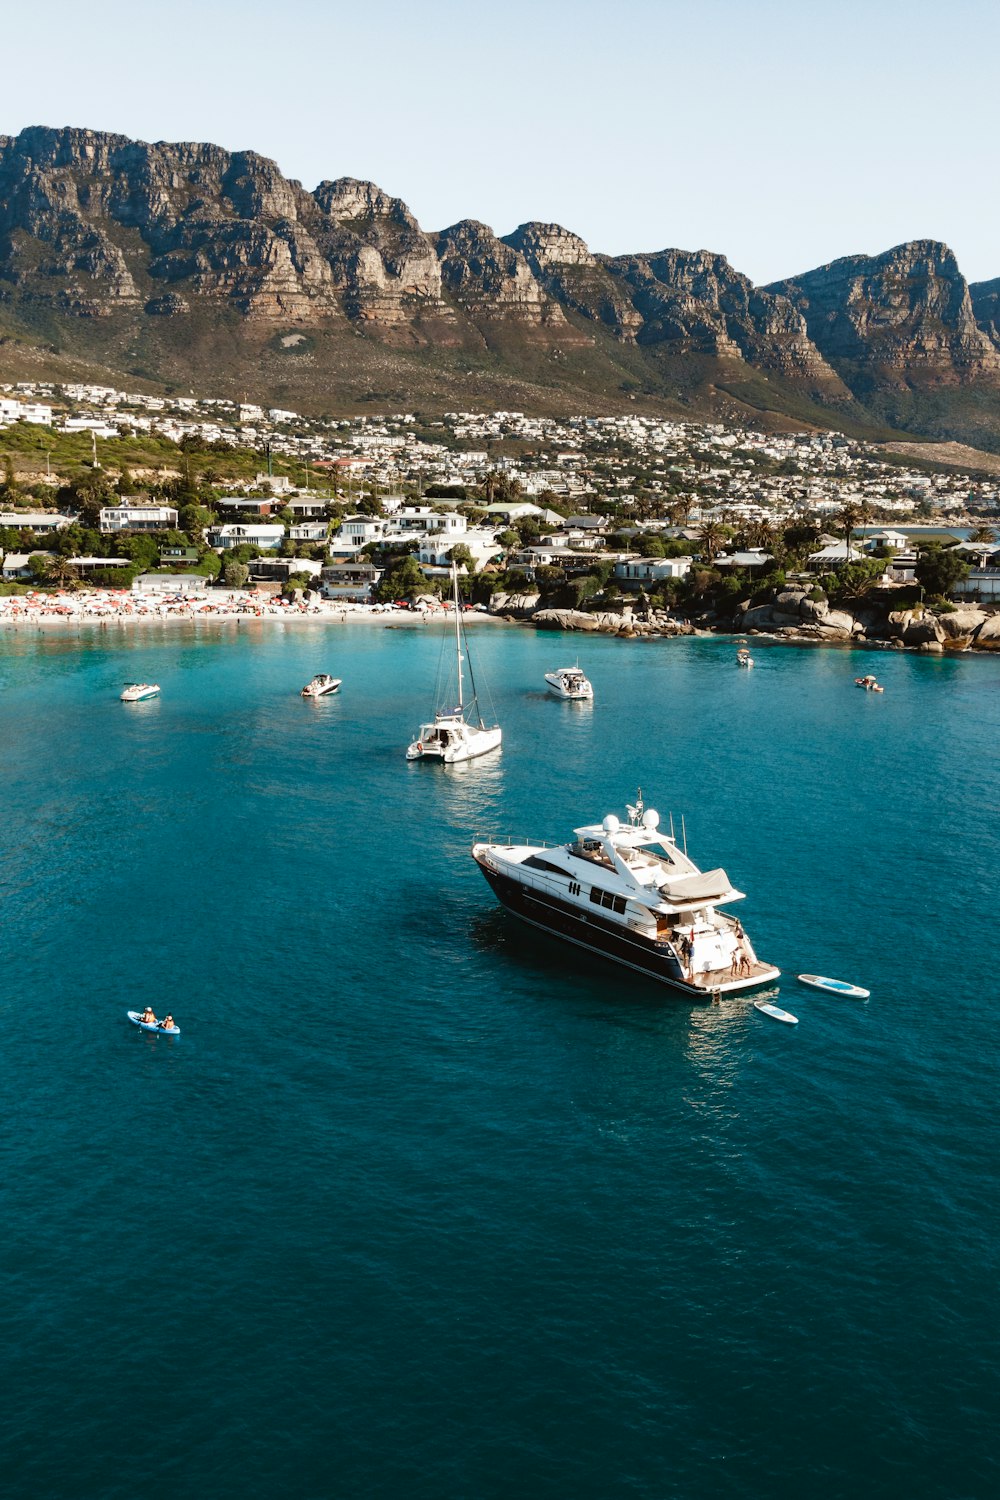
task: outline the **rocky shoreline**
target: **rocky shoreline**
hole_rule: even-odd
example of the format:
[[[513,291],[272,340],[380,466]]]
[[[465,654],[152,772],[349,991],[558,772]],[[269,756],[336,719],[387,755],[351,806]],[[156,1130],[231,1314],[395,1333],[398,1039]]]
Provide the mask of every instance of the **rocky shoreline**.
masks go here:
[[[832,608],[825,599],[815,599],[810,591],[788,588],[767,604],[743,607],[733,619],[704,619],[697,623],[664,610],[622,601],[613,609],[590,611],[541,607],[538,594],[494,595],[490,602],[490,613],[514,622],[531,624],[544,629],[613,635],[625,639],[730,634],[761,636],[791,644],[804,643],[917,650],[931,655],[967,651],[1000,652],[1000,612],[971,606],[938,613],[921,607],[892,611],[860,599],[855,605]]]

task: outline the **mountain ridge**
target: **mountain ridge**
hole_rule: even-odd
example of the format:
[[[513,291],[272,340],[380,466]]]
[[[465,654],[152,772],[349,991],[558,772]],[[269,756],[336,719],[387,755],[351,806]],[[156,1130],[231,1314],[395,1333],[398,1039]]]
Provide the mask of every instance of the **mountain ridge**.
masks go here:
[[[603,256],[562,225],[529,220],[505,236],[471,218],[427,232],[402,199],[353,176],[324,180],[311,192],[255,151],[229,152],[210,143],[151,143],[76,127],[33,126],[0,140],[0,365],[11,370],[25,359],[69,360],[165,385],[204,386],[336,409],[399,396],[408,404],[503,402],[508,394],[535,405],[640,402],[729,417],[886,427],[1000,447],[1000,279],[969,287],[947,245],[915,240],[874,256],[847,256],[768,286],[756,286],[717,251],[672,249]]]

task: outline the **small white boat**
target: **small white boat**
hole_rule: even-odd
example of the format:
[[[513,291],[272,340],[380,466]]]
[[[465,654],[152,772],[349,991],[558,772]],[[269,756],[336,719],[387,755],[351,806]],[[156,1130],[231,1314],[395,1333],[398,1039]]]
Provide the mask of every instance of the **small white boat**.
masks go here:
[[[758,1011],[786,1024],[798,1025],[798,1018],[778,1006],[762,1000],[754,1000],[753,1004]]]
[[[120,697],[121,702],[140,702],[160,695],[160,688],[158,684],[142,683],[126,683]]]
[[[468,643],[464,640],[463,615],[459,599],[457,567],[453,564],[452,575],[454,593],[457,705],[437,710],[434,721],[420,724],[415,738],[406,749],[407,761],[436,760],[448,765],[465,762],[502,747],[502,730],[498,724],[487,725],[479,708],[478,695],[468,655]],[[463,661],[468,661],[472,698],[466,701],[464,688]]]
[[[739,668],[752,669],[755,665],[754,661],[745,647],[737,651],[737,664]]]
[[[560,698],[572,700],[592,700],[594,695],[592,685],[578,665],[545,674],[545,680],[550,690]]]
[[[322,673],[314,676],[301,690],[301,696],[311,698],[317,698],[337,692],[343,680],[335,678],[329,674]]]
[[[175,1025],[167,1027],[161,1021],[147,1022],[142,1019],[142,1013],[130,1010],[126,1014],[131,1022],[140,1028],[148,1031],[159,1032],[169,1035],[180,1035],[180,1028]]]
[[[880,693],[884,693],[884,688],[878,683],[876,678],[872,674],[868,674],[855,680],[855,685],[866,691]]]
[[[859,999],[865,999],[870,998],[870,991],[859,986],[827,977],[801,973],[798,977],[800,983],[846,998]]]

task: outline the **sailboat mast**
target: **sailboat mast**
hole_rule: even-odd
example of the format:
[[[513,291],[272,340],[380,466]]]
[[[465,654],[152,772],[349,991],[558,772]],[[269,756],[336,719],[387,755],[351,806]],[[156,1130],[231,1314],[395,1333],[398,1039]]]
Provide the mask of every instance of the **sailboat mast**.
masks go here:
[[[458,709],[461,714],[463,710],[463,680],[459,601],[457,566],[453,559],[452,566],[455,618],[458,688]]]

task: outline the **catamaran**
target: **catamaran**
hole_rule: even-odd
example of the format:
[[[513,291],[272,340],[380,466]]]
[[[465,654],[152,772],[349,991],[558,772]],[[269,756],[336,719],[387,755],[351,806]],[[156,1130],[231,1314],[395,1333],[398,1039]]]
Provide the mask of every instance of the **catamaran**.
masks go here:
[[[478,696],[462,620],[462,612],[459,599],[457,566],[452,564],[453,597],[455,616],[455,642],[457,677],[457,705],[437,710],[433,722],[421,724],[406,752],[407,760],[433,759],[449,764],[467,761],[501,747],[502,731],[498,724],[486,725],[479,708]],[[463,661],[467,662],[472,696],[467,701],[464,694]]]

